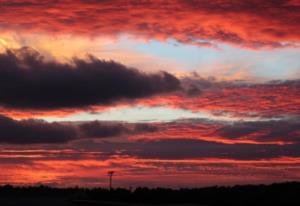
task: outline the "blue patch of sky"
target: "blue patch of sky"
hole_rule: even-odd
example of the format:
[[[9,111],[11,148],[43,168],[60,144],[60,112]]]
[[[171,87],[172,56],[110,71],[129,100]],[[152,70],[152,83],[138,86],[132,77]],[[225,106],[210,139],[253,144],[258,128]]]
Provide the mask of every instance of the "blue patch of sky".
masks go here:
[[[244,69],[250,70],[248,72],[251,76],[255,76],[268,79],[277,79],[294,78],[294,74],[298,73],[300,69],[300,63],[299,59],[300,53],[300,49],[292,48],[261,50],[253,50],[240,48],[222,44],[218,45],[219,49],[208,47],[201,47],[179,43],[173,40],[169,40],[162,42],[154,40],[144,41],[138,41],[136,42],[131,39],[121,38],[120,45],[126,45],[137,52],[147,54],[161,58],[171,60],[177,63],[183,69],[187,71],[197,71],[201,74],[201,70],[206,70],[207,65],[218,64],[227,64],[239,66],[247,65]],[[216,71],[212,71],[212,77]],[[237,69],[233,67],[232,70]]]

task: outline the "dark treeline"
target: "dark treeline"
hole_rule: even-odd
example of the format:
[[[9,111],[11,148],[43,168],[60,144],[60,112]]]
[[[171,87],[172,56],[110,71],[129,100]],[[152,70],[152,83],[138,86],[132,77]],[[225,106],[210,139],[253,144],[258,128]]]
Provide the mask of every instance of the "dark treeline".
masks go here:
[[[135,190],[131,190],[119,188],[111,190],[100,188],[86,189],[88,188],[54,188],[46,186],[15,187],[8,185],[0,186],[0,197],[11,197],[15,198],[20,197],[60,197],[67,198],[71,200],[94,200],[115,202],[130,203],[168,204],[177,203],[175,204],[186,203],[205,205],[226,205],[230,206],[241,205],[250,206],[259,205],[263,206],[268,205],[295,205],[300,206],[300,182],[288,182],[286,183],[280,183],[269,185],[246,185],[227,187],[213,186],[215,187],[180,189],[154,188],[136,188]]]

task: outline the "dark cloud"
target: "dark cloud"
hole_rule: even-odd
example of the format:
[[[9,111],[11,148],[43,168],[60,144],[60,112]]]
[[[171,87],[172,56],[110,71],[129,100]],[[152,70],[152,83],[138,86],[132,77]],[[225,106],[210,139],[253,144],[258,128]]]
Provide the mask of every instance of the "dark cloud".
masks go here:
[[[119,136],[123,134],[129,133],[129,128],[124,125],[120,123],[114,124],[104,124],[97,121],[92,122],[84,123],[79,126],[82,131],[86,137],[110,137]]]
[[[158,131],[158,128],[152,125],[148,124],[139,123],[133,124],[124,123],[106,122],[92,121],[94,122],[89,122],[80,124],[79,126],[80,130],[83,134],[83,136],[87,138],[108,137],[113,137],[125,135],[144,133],[153,132]]]
[[[73,140],[87,138],[96,138],[117,137],[127,135],[132,135],[136,134],[153,132],[159,130],[154,126],[145,124],[137,123],[136,124],[112,122],[102,122],[98,121],[88,122],[75,123],[67,122],[63,123],[59,122],[50,123],[45,121],[35,119],[21,120],[18,121],[5,116],[0,115],[0,143],[15,144],[45,144],[62,143],[66,143]]]
[[[72,64],[64,64],[56,62],[45,62],[40,54],[28,48],[15,51],[10,50],[0,55],[0,105],[10,108],[27,109],[52,109],[76,107],[81,107],[93,105],[103,105],[112,104],[125,99],[133,99],[147,97],[157,94],[161,94],[171,92],[180,88],[180,81],[172,75],[166,72],[151,74],[144,73],[132,68],[127,67],[112,61],[103,61],[91,56],[86,60],[74,58]]]
[[[174,140],[160,140],[160,141],[144,143],[143,147],[138,150],[129,150],[128,153],[132,153],[136,155],[141,158],[147,158],[170,159],[187,159],[210,158],[235,159],[238,160],[254,160],[263,159],[278,158],[286,156],[293,157],[300,157],[300,151],[296,148],[299,148],[299,144],[289,145],[279,146],[281,145],[263,144],[225,144],[213,142],[204,141],[200,140],[184,139],[176,139]]]
[[[227,144],[194,139],[184,139],[184,136],[177,139],[170,139],[148,140],[147,141],[143,140],[131,142],[121,142],[123,143],[105,141],[100,143],[92,142],[84,143],[86,142],[76,142],[76,148],[89,151],[98,151],[102,154],[98,156],[100,157],[104,155],[111,156],[118,154],[118,155],[131,156],[141,159],[150,159],[173,160],[184,160],[213,158],[220,159],[243,160],[259,160],[276,158],[287,157],[300,157],[299,144],[275,145],[277,144],[249,144],[243,143],[231,144]]]
[[[23,144],[48,143],[64,143],[76,138],[77,134],[75,128],[71,126],[59,124],[60,123],[49,123],[39,120],[27,120],[17,121],[4,116],[0,116],[0,143]]]
[[[289,142],[300,142],[300,122],[299,118],[294,118],[287,120],[278,120],[262,121],[258,121],[248,122],[240,121],[225,125],[216,131],[216,134],[221,137],[224,137],[230,139],[247,139],[256,141],[261,142],[276,141],[280,141],[288,143]]]

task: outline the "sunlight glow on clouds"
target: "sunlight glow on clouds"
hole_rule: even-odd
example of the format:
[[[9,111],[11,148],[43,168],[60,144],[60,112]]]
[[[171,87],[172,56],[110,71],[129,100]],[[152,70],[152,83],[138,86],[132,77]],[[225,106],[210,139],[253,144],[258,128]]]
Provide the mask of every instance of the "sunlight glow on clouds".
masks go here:
[[[57,186],[106,186],[106,170],[116,170],[116,186],[151,186],[194,187],[221,184],[267,183],[277,181],[300,180],[300,120],[300,28],[300,5],[295,1],[210,1],[206,0],[192,1],[171,0],[167,1],[154,0],[144,1],[74,1],[0,0],[0,184],[47,184]]]

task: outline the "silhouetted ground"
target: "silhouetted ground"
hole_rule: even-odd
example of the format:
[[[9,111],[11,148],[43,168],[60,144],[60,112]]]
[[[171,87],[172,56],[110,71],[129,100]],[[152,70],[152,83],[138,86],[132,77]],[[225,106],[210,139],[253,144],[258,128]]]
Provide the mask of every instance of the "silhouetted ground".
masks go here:
[[[65,198],[49,197],[14,197],[16,198],[8,197],[1,197],[0,200],[0,205],[3,206],[68,206],[70,202]]]
[[[269,185],[248,185],[228,187],[214,187],[187,189],[178,189],[178,190],[163,188],[156,188],[152,189],[146,188],[138,188],[132,191],[125,189],[118,188],[110,191],[106,189],[98,188],[91,189],[79,188],[53,188],[44,186],[34,187],[13,187],[8,185],[0,187],[0,206],[67,206],[71,205],[84,206],[146,206],[159,205],[163,206],[188,205],[192,206],[196,205],[221,206],[280,206],[300,206],[300,183],[296,182],[288,182]]]

